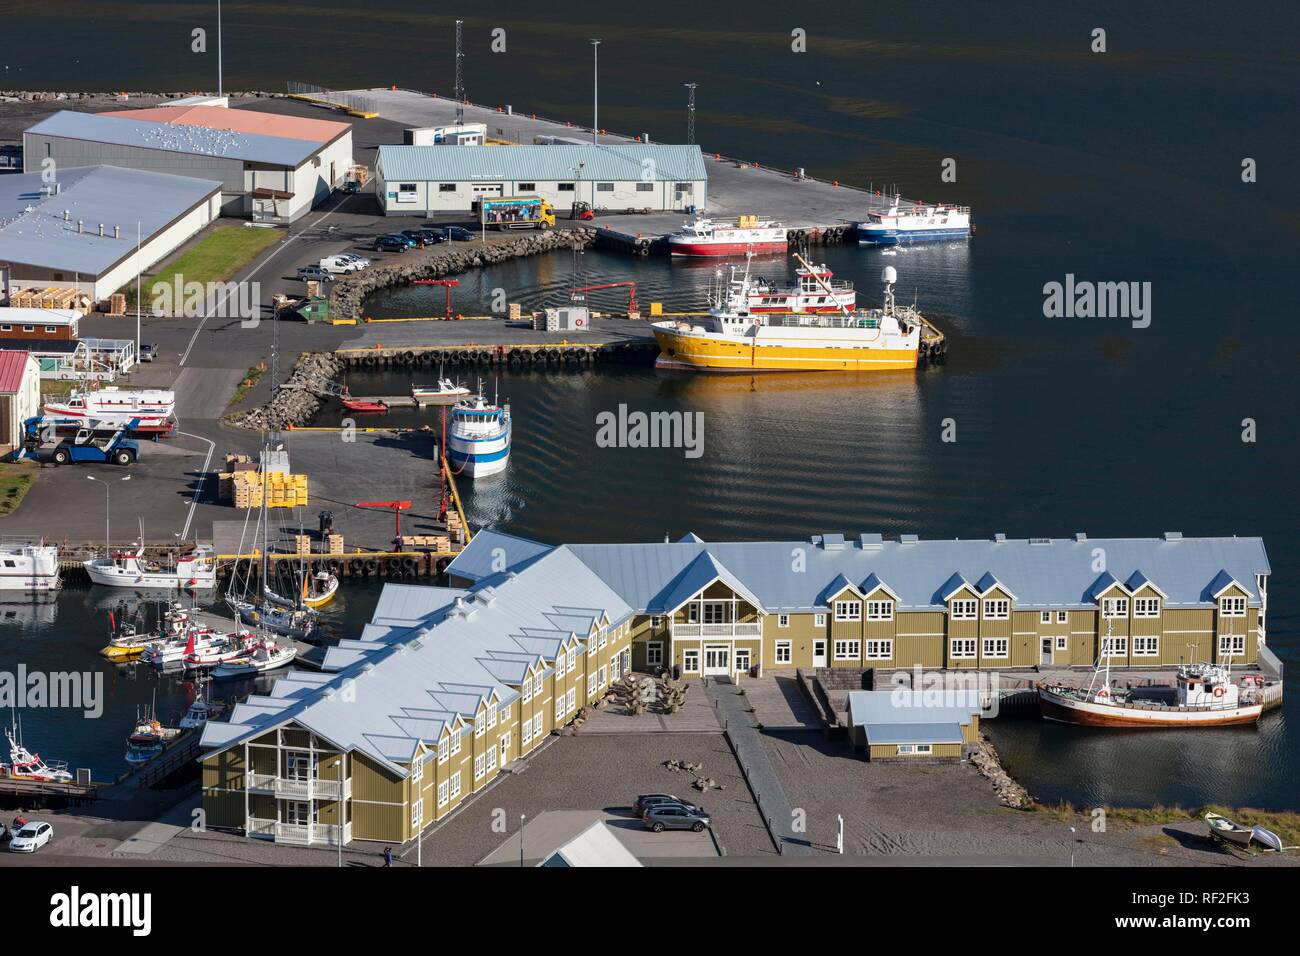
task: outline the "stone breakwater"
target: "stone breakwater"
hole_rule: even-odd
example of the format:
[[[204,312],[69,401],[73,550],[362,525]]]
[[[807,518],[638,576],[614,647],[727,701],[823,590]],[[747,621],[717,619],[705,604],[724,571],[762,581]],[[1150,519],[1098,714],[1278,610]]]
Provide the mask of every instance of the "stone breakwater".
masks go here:
[[[344,369],[344,362],[333,353],[306,352],[300,355],[288,379],[276,392],[267,404],[251,410],[233,414],[226,419],[233,426],[255,430],[277,430],[306,424],[315,414]]]
[[[998,753],[987,736],[981,733],[979,741],[974,746],[969,758],[972,765],[986,778],[990,781],[1000,804],[1011,808],[1026,809],[1031,804],[1028,792],[1009,775],[1002,767]]]
[[[447,243],[434,246],[431,255],[408,254],[339,280],[330,291],[330,314],[338,318],[360,320],[363,316],[363,308],[366,297],[382,289],[408,284],[416,280],[440,278],[519,257],[536,255],[576,246],[589,248],[595,240],[595,230],[586,228],[543,232],[498,241],[495,236],[486,246],[480,241]]]

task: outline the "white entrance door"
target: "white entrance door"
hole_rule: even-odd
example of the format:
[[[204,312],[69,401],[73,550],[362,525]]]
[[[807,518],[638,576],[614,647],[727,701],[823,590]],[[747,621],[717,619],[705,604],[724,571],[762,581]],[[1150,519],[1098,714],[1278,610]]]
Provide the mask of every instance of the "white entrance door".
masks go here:
[[[814,639],[813,644],[813,655],[812,666],[815,668],[823,668],[827,666],[827,639]]]
[[[703,673],[707,676],[712,675],[729,675],[730,648],[726,646],[705,646],[705,656]]]
[[[737,648],[735,651],[735,669],[736,673],[748,673],[751,665],[751,653],[749,648]]]
[[[1044,666],[1050,666],[1053,662],[1053,645],[1054,639],[1051,637],[1042,637],[1040,643],[1040,664]]]

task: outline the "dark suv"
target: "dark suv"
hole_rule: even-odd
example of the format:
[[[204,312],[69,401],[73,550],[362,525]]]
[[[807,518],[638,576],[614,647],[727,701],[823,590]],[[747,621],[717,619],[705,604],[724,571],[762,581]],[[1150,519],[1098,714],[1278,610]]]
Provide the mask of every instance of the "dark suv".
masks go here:
[[[373,246],[374,251],[395,252],[406,252],[410,247],[410,243],[398,237],[392,236],[380,236],[375,239]]]

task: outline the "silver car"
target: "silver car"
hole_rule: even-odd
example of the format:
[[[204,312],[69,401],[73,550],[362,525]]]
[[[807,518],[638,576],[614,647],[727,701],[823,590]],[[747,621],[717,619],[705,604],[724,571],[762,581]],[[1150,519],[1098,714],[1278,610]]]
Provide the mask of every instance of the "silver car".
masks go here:
[[[650,807],[643,812],[642,819],[645,826],[654,832],[662,832],[669,829],[686,830],[701,832],[712,824],[706,812],[700,808],[677,804],[663,803]]]

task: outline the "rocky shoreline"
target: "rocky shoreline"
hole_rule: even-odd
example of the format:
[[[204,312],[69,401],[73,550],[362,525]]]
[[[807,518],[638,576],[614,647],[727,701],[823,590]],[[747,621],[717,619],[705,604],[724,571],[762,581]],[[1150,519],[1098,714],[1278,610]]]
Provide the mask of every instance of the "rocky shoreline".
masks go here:
[[[498,263],[513,258],[535,255],[573,247],[588,248],[595,242],[595,229],[583,227],[570,230],[547,231],[493,242],[485,246],[479,242],[449,243],[436,246],[432,255],[409,259],[405,257],[389,261],[340,280],[330,290],[330,314],[338,318],[358,320],[363,319],[363,305],[367,296],[379,290],[407,284],[420,279],[435,279]]]
[[[984,777],[990,781],[1000,804],[1015,809],[1028,809],[1032,803],[1027,790],[1013,779],[1002,767],[998,753],[987,736],[981,732],[978,742],[973,747],[969,760]]]
[[[307,423],[315,415],[328,391],[342,373],[345,364],[338,356],[329,352],[304,352],[299,356],[289,377],[266,404],[247,411],[234,413],[226,418],[227,424],[253,430],[278,430]]]

